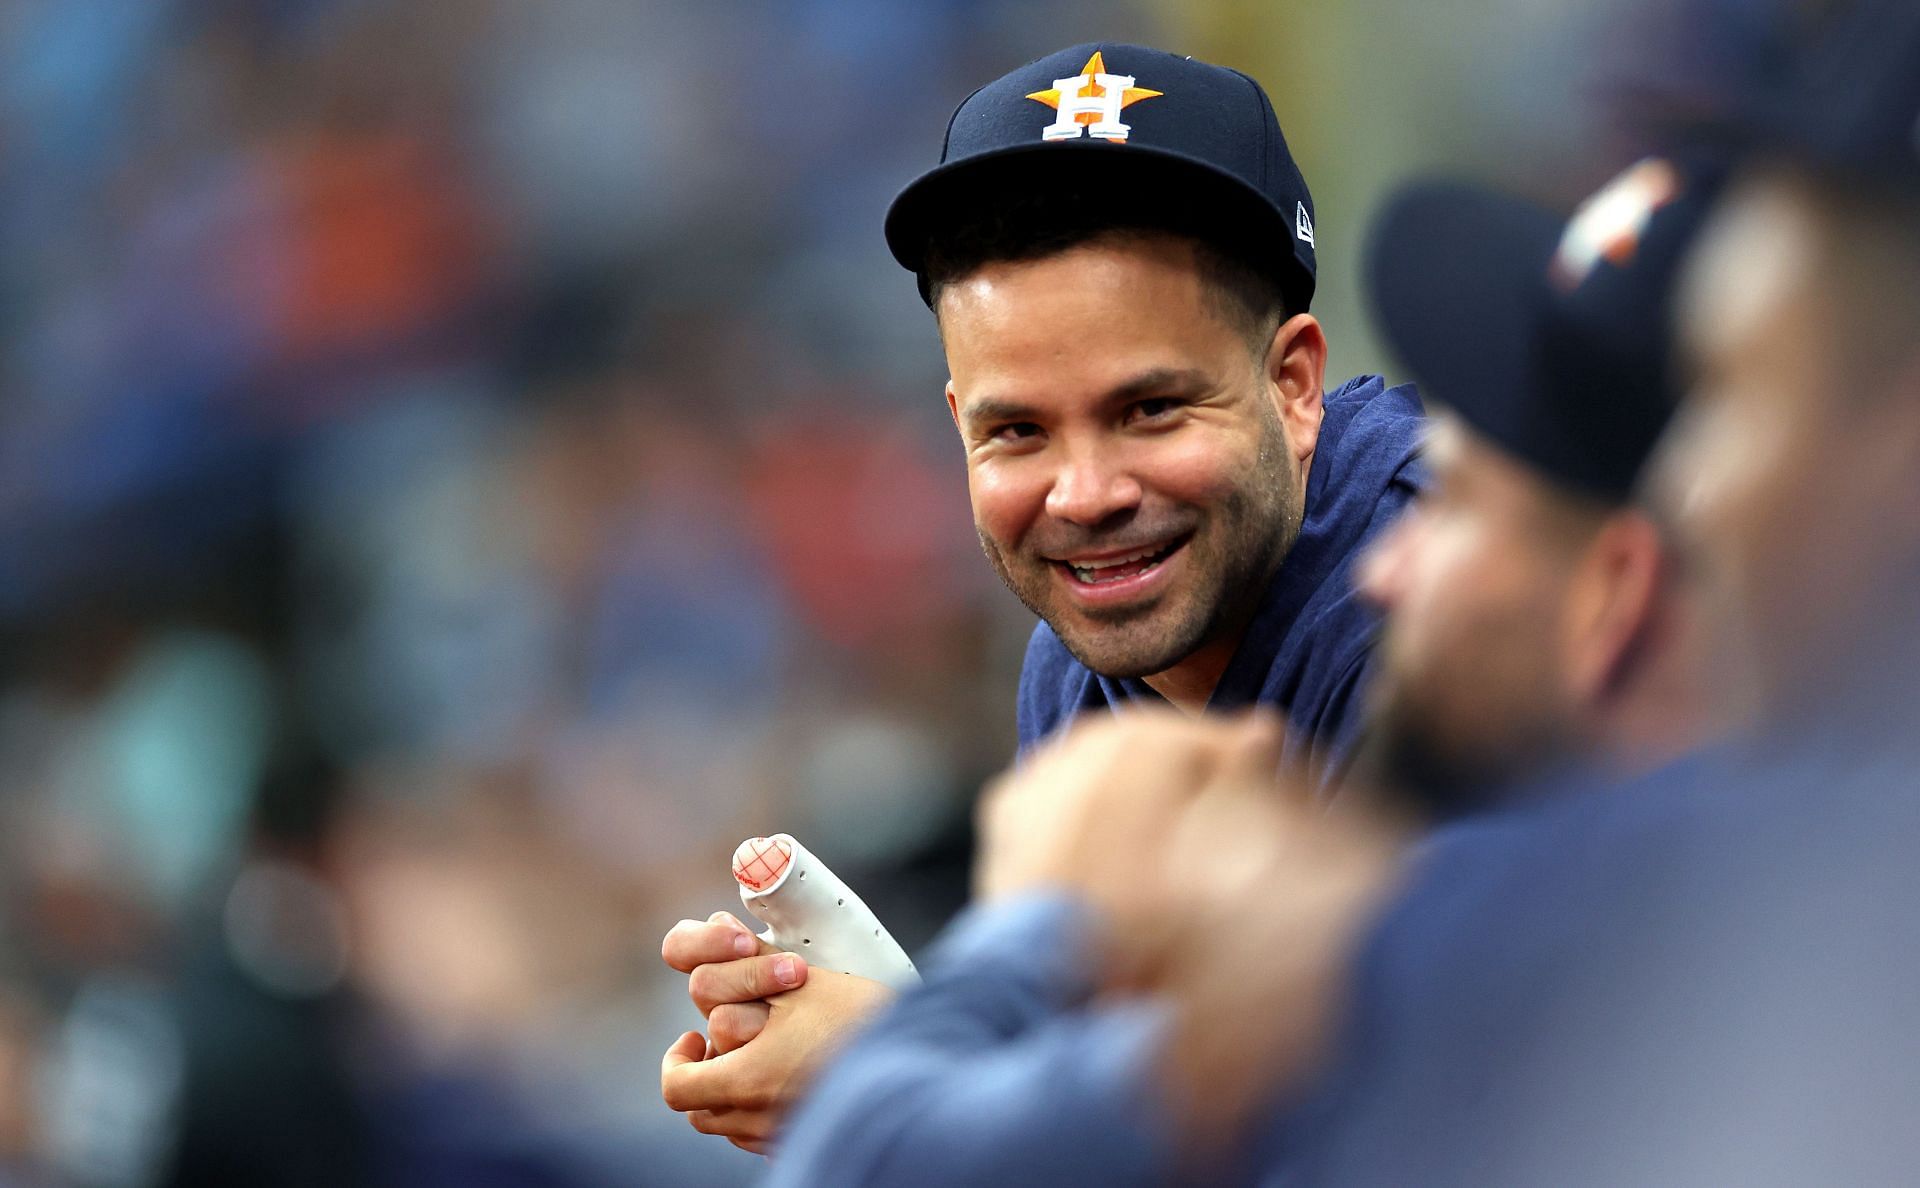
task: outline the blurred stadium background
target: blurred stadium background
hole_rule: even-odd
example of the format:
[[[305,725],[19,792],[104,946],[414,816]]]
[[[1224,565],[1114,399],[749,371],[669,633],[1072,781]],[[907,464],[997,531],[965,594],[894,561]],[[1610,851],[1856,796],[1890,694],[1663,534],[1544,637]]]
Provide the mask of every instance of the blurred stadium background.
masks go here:
[[[1655,46],[1712,66],[1720,41],[1690,42],[1691,19],[1551,0],[1052,3],[1032,0],[14,0],[0,8],[0,1106],[0,1184],[727,1185],[752,1177],[759,1161],[694,1133],[657,1100],[658,1054],[697,1018],[656,949],[672,920],[735,906],[727,858],[744,835],[793,831],[860,888],[910,947],[927,939],[964,897],[971,793],[1012,752],[1012,689],[1029,621],[976,555],[933,326],[878,234],[890,194],[935,156],[948,111],[974,86],[1044,51],[1092,38],[1145,41],[1246,69],[1268,84],[1319,204],[1321,299],[1339,374],[1382,369],[1354,284],[1365,217],[1392,179],[1435,165],[1568,202],[1631,152],[1599,105]]]

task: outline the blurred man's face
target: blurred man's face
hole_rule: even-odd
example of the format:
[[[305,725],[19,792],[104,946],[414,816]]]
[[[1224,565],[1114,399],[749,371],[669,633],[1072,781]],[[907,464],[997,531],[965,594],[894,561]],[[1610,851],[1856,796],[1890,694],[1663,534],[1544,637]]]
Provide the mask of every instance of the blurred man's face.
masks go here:
[[[1112,677],[1161,673],[1209,644],[1233,645],[1299,527],[1318,420],[1317,374],[1309,427],[1283,416],[1267,363],[1207,291],[1189,245],[1168,236],[1104,238],[1034,261],[992,264],[943,290],[939,317],[951,375],[947,397],[966,450],[974,519],[985,553],[1005,583],[1087,667]]]
[[[1381,609],[1385,622],[1372,677],[1365,759],[1372,773],[1397,789],[1450,807],[1454,797],[1484,790],[1570,748],[1574,710],[1561,670],[1560,625],[1582,536],[1546,482],[1445,414],[1434,421],[1425,455],[1434,481],[1430,492],[1380,538],[1363,559],[1358,582],[1362,595]]]
[[[1845,328],[1831,293],[1829,249],[1806,194],[1790,182],[1773,178],[1735,191],[1699,248],[1681,310],[1682,330],[1696,373],[1694,385],[1656,464],[1654,492],[1674,525],[1712,629],[1723,637],[1716,653],[1722,690],[1756,692],[1764,705],[1778,706],[1805,676],[1852,654],[1863,631],[1880,628],[1892,559],[1917,533],[1913,401],[1885,393],[1846,392]]]

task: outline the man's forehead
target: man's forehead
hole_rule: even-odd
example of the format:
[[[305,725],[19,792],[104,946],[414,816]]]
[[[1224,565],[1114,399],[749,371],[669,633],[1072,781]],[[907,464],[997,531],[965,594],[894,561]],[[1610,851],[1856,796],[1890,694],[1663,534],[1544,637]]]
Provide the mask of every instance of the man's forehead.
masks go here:
[[[1161,259],[1062,253],[1036,261],[993,262],[943,290],[940,298],[942,341],[953,378],[965,397],[979,391],[1008,396],[1036,387],[1056,388],[1061,385],[1105,391],[1149,370],[1218,372],[1244,364],[1245,337],[1203,297],[1196,273]]]
[[[1697,365],[1735,358],[1769,335],[1769,329],[1793,303],[1805,297],[1814,278],[1818,247],[1818,226],[1804,192],[1781,175],[1756,177],[1732,190],[1702,236],[1682,283],[1678,305],[1682,350]]]
[[[1435,472],[1457,470],[1465,460],[1463,455],[1470,451],[1469,436],[1471,432],[1455,413],[1444,407],[1437,407],[1431,410],[1422,434],[1422,459]]]
[[[1492,448],[1457,414],[1443,406],[1431,408],[1423,436],[1422,462],[1451,500],[1456,502],[1487,486],[1486,471]],[[1491,465],[1498,467],[1501,459],[1494,457]]]
[[[1474,428],[1470,422],[1442,406],[1430,413],[1422,459],[1429,469],[1456,498],[1464,496],[1476,502],[1490,501],[1518,509],[1549,504],[1557,488],[1547,477]]]

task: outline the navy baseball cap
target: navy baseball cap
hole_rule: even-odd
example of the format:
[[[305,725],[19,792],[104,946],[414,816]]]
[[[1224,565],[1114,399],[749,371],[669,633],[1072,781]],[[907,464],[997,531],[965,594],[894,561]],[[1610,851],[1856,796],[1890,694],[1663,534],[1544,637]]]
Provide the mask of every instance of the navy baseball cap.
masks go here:
[[[1920,191],[1920,4],[1912,0],[1850,0],[1830,11],[1815,33],[1805,38],[1796,56],[1788,85],[1777,90],[1754,122],[1757,146],[1819,168],[1827,168],[1879,183]]]
[[[1207,225],[1249,262],[1273,270],[1292,313],[1308,309],[1315,285],[1313,203],[1264,90],[1238,71],[1135,45],[1092,42],[1055,52],[983,86],[960,104],[950,120],[938,166],[913,181],[895,198],[885,219],[885,235],[895,259],[918,277],[925,298],[928,244],[941,228],[1004,199],[1064,185],[1110,193]]]
[[[1368,254],[1369,287],[1378,319],[1392,345],[1427,395],[1450,408],[1478,434],[1560,486],[1611,502],[1624,502],[1679,398],[1672,374],[1671,298],[1687,247],[1703,224],[1727,172],[1718,162],[1649,158],[1620,175],[1568,220],[1516,198],[1456,183],[1421,183],[1396,195],[1376,223]]]

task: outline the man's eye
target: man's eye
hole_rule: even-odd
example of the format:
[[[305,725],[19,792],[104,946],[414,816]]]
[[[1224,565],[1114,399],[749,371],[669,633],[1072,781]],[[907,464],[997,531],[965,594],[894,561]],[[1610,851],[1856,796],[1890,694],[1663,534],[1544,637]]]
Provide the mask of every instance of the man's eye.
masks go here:
[[[1132,421],[1151,421],[1164,418],[1179,406],[1179,402],[1171,398],[1151,398],[1133,403],[1128,409],[1128,419]]]
[[[990,440],[1002,442],[1017,442],[1037,437],[1041,431],[1039,425],[1029,422],[1008,423],[996,428],[989,434]]]

